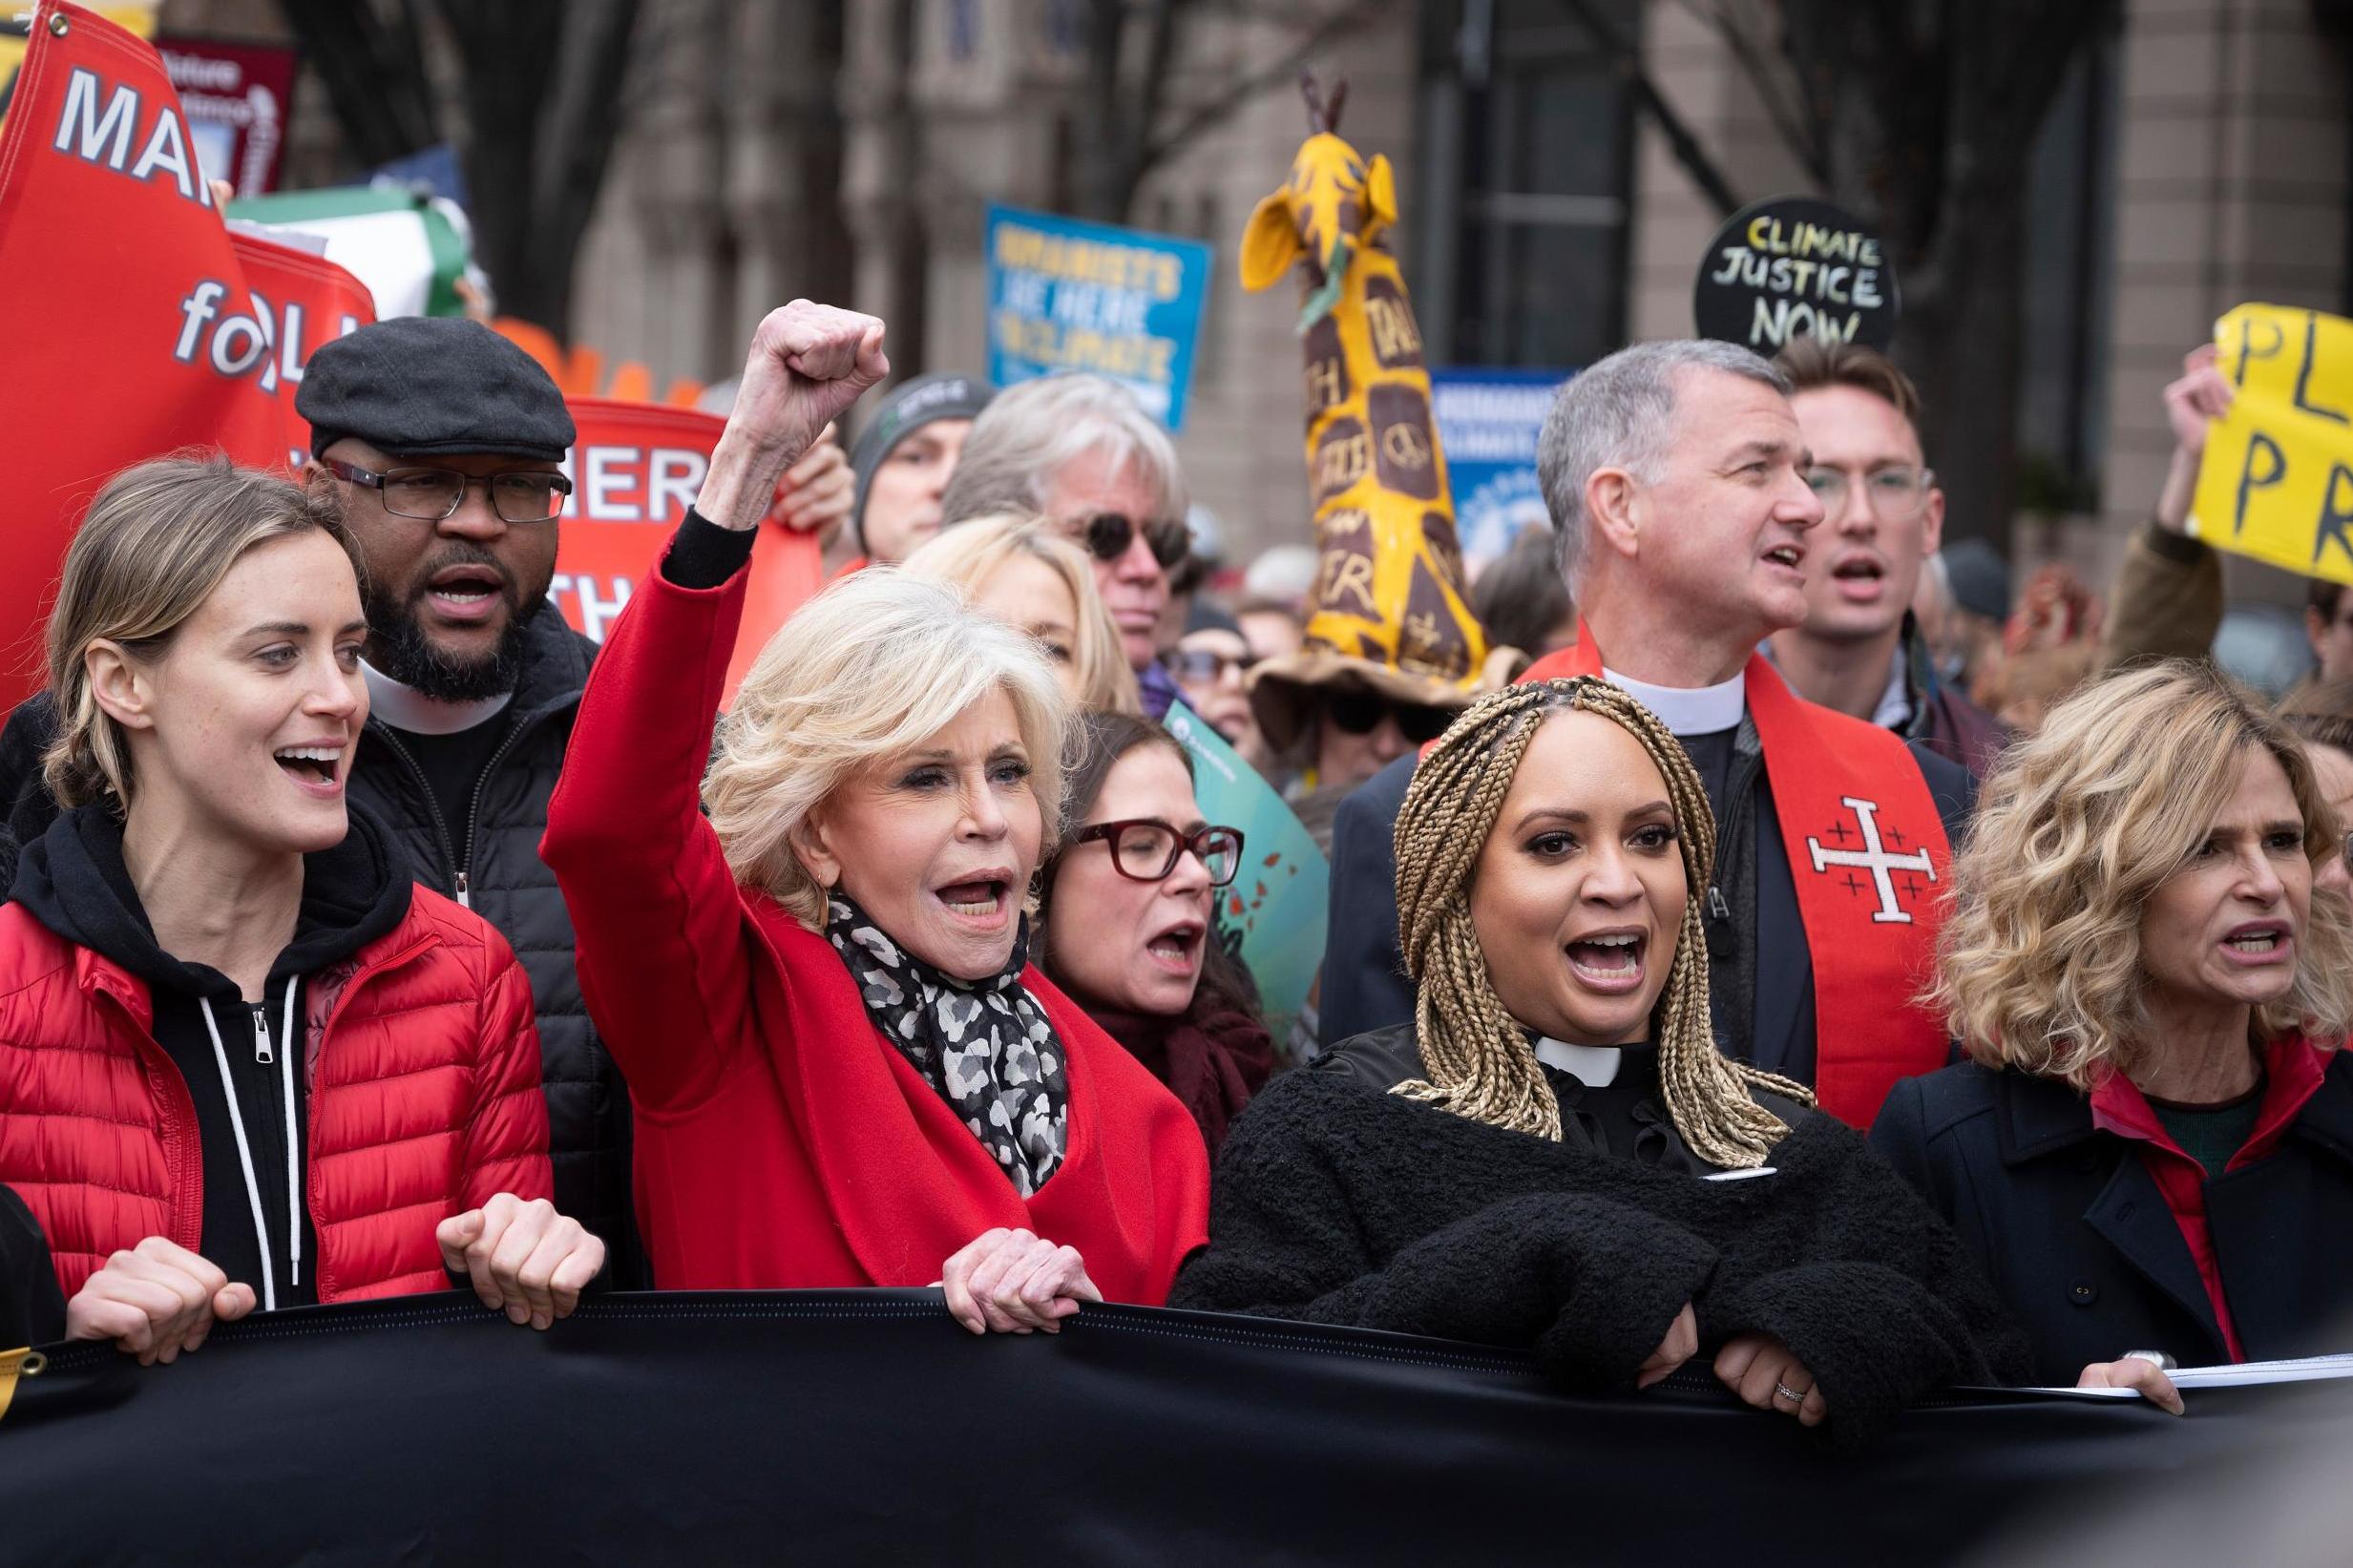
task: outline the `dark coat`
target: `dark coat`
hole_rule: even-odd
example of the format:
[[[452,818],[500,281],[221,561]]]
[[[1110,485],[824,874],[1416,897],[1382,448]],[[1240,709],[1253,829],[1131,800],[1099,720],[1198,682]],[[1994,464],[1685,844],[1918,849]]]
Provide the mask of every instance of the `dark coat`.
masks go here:
[[[512,730],[485,766],[475,793],[463,902],[495,928],[513,948],[530,981],[539,1032],[557,1206],[605,1240],[618,1285],[641,1284],[631,1230],[629,1104],[625,1085],[588,1018],[575,966],[573,927],[555,879],[539,858],[538,845],[597,645],[573,631],[551,601],[531,621],[520,681],[511,705]],[[407,853],[413,880],[446,896],[459,897],[460,848],[469,841],[469,824],[446,822],[421,771],[388,727],[370,717],[349,783],[349,800],[372,812]],[[17,706],[0,736],[0,784],[18,840],[30,843],[56,811],[40,784],[38,758],[54,727],[46,692]]]
[[[1872,1129],[1871,1142],[1949,1222],[2032,1340],[2038,1381],[2072,1385],[2083,1367],[2142,1348],[2168,1352],[2183,1365],[2221,1364],[2229,1357],[2194,1258],[2134,1140],[2096,1129],[2087,1098],[2065,1083],[1970,1064],[1899,1083]],[[2246,1355],[2262,1360],[2341,1350],[2353,1344],[2342,1316],[2353,1310],[2353,1060],[2340,1053],[2275,1154],[2204,1184],[2206,1213],[2226,1297]]]
[[[11,1187],[0,1184],[0,1351],[61,1340],[65,1331],[65,1304],[43,1231],[24,1200]]]
[[[1900,733],[1906,740],[1965,768],[1973,780],[1981,780],[2015,732],[1940,678],[1913,618],[1907,611],[1901,639],[1913,713]]]
[[[1413,1019],[1415,995],[1398,947],[1394,838],[1396,823],[1418,759],[1409,756],[1390,764],[1348,798],[1338,809],[1331,847],[1330,918],[1319,1001],[1319,1039],[1328,1044]],[[1739,1028],[1717,1015],[1718,1036],[1749,1045],[1738,1054],[1765,1070],[1813,1082],[1816,1020],[1811,956],[1769,782],[1759,770],[1754,828],[1757,925],[1753,1010]],[[1964,769],[1913,742],[1910,751],[1922,769],[1949,840],[1960,843],[1974,806],[1975,784]]]
[[[1533,1348],[1546,1372],[1572,1391],[1628,1388],[1686,1302],[1695,1307],[1704,1358],[1733,1336],[1754,1330],[1783,1341],[1819,1380],[1837,1437],[1863,1438],[1906,1404],[1937,1387],[2011,1378],[2025,1369],[2025,1347],[1953,1236],[1852,1131],[1825,1115],[1798,1113],[1796,1128],[1772,1152],[1769,1175],[1715,1182],[1480,1123],[1388,1094],[1400,1039],[1376,1036],[1359,1065],[1355,1041],[1270,1083],[1234,1123],[1213,1176],[1209,1244],[1182,1272],[1168,1305]]]

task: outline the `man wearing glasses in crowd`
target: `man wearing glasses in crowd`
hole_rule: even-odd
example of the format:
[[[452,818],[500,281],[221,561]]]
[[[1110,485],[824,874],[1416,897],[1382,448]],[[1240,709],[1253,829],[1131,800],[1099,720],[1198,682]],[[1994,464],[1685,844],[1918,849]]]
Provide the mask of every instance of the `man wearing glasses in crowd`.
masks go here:
[[[1158,720],[1181,694],[1160,661],[1159,629],[1170,598],[1169,572],[1186,558],[1187,493],[1173,445],[1161,426],[1120,385],[1099,376],[1072,372],[1027,382],[999,393],[975,420],[941,503],[942,529],[983,516],[1012,512],[1052,517],[1091,555],[1098,587],[1119,631],[1128,664],[1137,676],[1146,714]]]
[[[588,1019],[575,971],[571,919],[537,847],[596,645],[570,628],[550,596],[562,512],[573,486],[560,468],[577,432],[559,391],[541,367],[512,343],[475,323],[456,318],[397,318],[364,327],[316,350],[298,394],[298,409],[313,429],[305,485],[330,490],[365,560],[364,596],[369,629],[364,667],[371,709],[350,784],[351,797],[386,822],[408,850],[414,878],[483,914],[515,949],[535,991],[557,1203],[605,1239],[617,1282],[641,1285],[631,1229],[627,1090]]]
[[[1881,354],[1864,345],[1798,338],[1775,361],[1794,387],[1790,402],[1814,460],[1807,476],[1825,512],[1805,566],[1807,618],[1770,638],[1770,655],[1792,688],[1810,700],[1893,730],[1980,775],[2008,736],[2001,724],[1940,679],[1908,610],[1923,562],[1939,549],[1945,499],[1926,466],[1916,424],[1920,398],[1910,379]]]

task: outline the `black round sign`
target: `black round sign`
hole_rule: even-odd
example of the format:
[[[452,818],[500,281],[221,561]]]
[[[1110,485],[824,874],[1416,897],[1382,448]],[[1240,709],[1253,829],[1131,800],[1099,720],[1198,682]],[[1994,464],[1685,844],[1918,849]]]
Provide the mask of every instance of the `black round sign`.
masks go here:
[[[1704,337],[1739,343],[1769,358],[1797,336],[1857,342],[1884,351],[1893,339],[1900,308],[1896,276],[1879,236],[1843,209],[1808,197],[1777,197],[1754,203],[1732,217],[1716,234],[1698,270],[1693,305],[1696,329]]]

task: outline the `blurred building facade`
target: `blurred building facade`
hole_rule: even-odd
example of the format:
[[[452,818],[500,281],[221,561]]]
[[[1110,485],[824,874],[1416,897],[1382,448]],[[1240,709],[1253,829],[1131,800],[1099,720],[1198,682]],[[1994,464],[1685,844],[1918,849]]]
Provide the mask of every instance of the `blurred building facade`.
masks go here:
[[[1297,54],[1351,85],[1342,134],[1396,166],[1402,214],[1397,240],[1433,364],[1569,368],[1627,340],[1688,333],[1692,275],[1720,218],[1630,88],[1623,52],[1636,49],[1649,78],[1741,200],[1807,188],[1744,63],[1700,7],[1673,0],[1258,0],[1185,9],[1166,94],[1172,111],[1227,94],[1238,101],[1142,179],[1127,220],[1214,243],[1219,257],[1182,448],[1198,499],[1218,512],[1234,555],[1308,535],[1292,292],[1243,293],[1233,258],[1250,206],[1282,180],[1306,124],[1292,81]],[[618,152],[581,261],[574,338],[667,377],[728,377],[762,308],[798,294],[837,297],[904,325],[896,352],[903,370],[984,365],[982,211],[989,200],[1048,208],[1068,202],[1089,80],[1079,0],[644,0]],[[2027,362],[2016,400],[2025,472],[2012,549],[2020,559],[2069,558],[2101,583],[2122,540],[2153,503],[2169,449],[2158,392],[2221,311],[2248,299],[2353,312],[2348,189],[2353,123],[2343,0],[2119,0],[2071,74],[2030,161]],[[165,31],[283,35],[268,0],[164,0]],[[333,163],[333,128],[315,91],[297,97],[289,173],[318,175]],[[2291,581],[2233,562],[2236,593],[2291,597]]]

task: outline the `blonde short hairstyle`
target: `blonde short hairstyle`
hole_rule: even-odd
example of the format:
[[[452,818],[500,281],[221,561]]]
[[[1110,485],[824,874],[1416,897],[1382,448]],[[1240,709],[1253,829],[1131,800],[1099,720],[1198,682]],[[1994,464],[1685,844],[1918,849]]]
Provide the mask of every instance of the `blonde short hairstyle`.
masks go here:
[[[1071,595],[1076,610],[1073,645],[1069,652],[1082,710],[1143,714],[1136,679],[1127,665],[1118,630],[1096,584],[1089,558],[1048,519],[1017,513],[1001,513],[976,519],[939,533],[907,557],[900,568],[911,575],[949,582],[973,595],[1002,566],[1019,554],[1033,558],[1052,569]]]
[[[2174,660],[2128,671],[2081,689],[2053,709],[2041,732],[2012,744],[1985,784],[1970,837],[1952,864],[1952,905],[1939,935],[1938,976],[1928,994],[1976,1061],[2067,1081],[2087,1093],[2112,1072],[2131,1073],[2152,1049],[2139,930],[2152,894],[2191,862],[2234,789],[2237,761],[2253,753],[2269,754],[2285,772],[2303,822],[2305,857],[2316,866],[2339,851],[2338,826],[2295,734],[2212,668]],[[2353,910],[2325,893],[2314,896],[2290,993],[2256,1014],[2256,1029],[2265,1040],[2300,1031],[2321,1043],[2342,1039],[2353,1018]]]
[[[66,553],[57,596],[46,628],[46,659],[57,730],[42,760],[44,782],[56,802],[69,807],[112,797],[118,809],[128,809],[136,786],[128,746],[119,725],[97,706],[84,659],[93,641],[110,640],[142,662],[158,659],[247,552],[271,539],[317,531],[330,535],[360,573],[351,541],[332,505],[277,475],[241,468],[218,455],[163,457],[125,469],[107,483],[91,504]]]
[[[1005,693],[1014,706],[1041,819],[1041,853],[1051,849],[1060,817],[1067,700],[1045,656],[1029,637],[974,609],[949,585],[877,566],[828,587],[797,611],[765,646],[738,691],[704,787],[704,805],[738,883],[767,892],[810,930],[823,930],[826,891],[800,861],[789,837],[820,804],[860,771],[922,744],[993,693]]]

